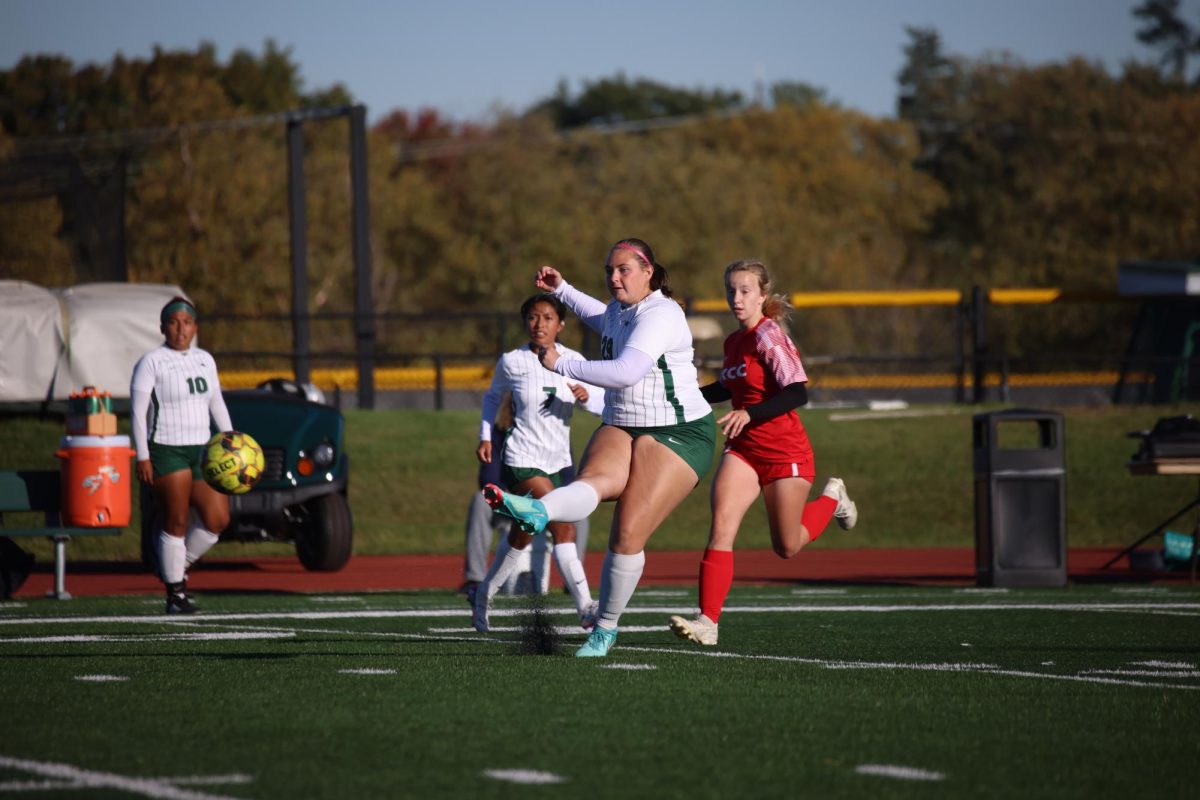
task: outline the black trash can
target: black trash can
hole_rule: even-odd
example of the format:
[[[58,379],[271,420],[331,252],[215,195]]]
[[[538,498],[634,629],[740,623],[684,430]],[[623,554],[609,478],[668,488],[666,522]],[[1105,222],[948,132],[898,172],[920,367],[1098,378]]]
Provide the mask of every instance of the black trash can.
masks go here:
[[[975,502],[976,577],[978,586],[1015,587],[1066,586],[1067,576],[1065,521],[1065,446],[1062,414],[1028,409],[1015,409],[975,415],[973,419]]]

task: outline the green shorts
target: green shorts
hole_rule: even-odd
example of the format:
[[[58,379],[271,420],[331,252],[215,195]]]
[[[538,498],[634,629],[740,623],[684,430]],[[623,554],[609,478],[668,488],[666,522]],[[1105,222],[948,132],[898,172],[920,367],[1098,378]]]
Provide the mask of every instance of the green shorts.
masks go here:
[[[191,471],[192,479],[202,479],[202,473],[201,466],[203,454],[203,445],[186,445],[180,446],[160,444],[151,442],[149,448],[154,477],[156,478],[186,469]]]
[[[712,466],[716,435],[715,416],[711,413],[695,421],[672,425],[655,427],[612,426],[623,430],[635,439],[641,436],[650,436],[670,449],[682,458],[697,475],[697,483],[702,480]]]
[[[537,477],[547,477],[555,488],[564,486],[563,474],[564,470],[551,474],[539,469],[533,468],[514,467],[504,464],[501,468],[501,478],[503,485],[510,488],[524,481]]]

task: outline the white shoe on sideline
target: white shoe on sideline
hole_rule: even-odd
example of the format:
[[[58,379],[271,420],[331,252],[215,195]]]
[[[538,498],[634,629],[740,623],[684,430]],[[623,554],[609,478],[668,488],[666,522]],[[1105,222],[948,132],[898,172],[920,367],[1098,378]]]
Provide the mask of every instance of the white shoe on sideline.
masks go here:
[[[670,629],[679,638],[704,645],[716,645],[718,641],[718,624],[702,614],[694,619],[688,619],[678,616],[670,616],[669,625]]]
[[[823,491],[823,495],[836,499],[837,506],[834,512],[834,516],[839,526],[846,531],[855,527],[858,519],[857,505],[848,495],[843,481],[838,478],[830,478]]]

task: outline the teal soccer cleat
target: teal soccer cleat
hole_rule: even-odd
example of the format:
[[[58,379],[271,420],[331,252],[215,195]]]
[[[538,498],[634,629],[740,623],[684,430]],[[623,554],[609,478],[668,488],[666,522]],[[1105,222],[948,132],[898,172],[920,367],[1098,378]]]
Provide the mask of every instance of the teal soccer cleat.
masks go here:
[[[549,521],[547,513],[541,501],[527,496],[516,495],[504,491],[494,484],[487,484],[482,491],[483,498],[494,511],[515,521],[523,532],[534,534],[543,533]]]
[[[617,637],[617,629],[610,630],[597,625],[582,646],[575,652],[575,657],[605,657],[609,651],[614,645]]]

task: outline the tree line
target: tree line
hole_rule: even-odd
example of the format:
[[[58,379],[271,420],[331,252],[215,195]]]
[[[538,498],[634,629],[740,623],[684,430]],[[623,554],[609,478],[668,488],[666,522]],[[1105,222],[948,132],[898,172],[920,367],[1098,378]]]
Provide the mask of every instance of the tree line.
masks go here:
[[[1004,55],[970,58],[948,53],[936,29],[909,28],[895,117],[877,118],[841,107],[821,89],[796,80],[770,86],[769,101],[720,90],[686,90],[620,74],[556,92],[522,112],[503,113],[489,123],[455,123],[432,109],[390,112],[373,124],[369,139],[374,303],[380,313],[514,309],[531,290],[532,270],[553,263],[582,288],[599,293],[607,244],[633,234],[654,243],[680,296],[718,297],[724,263],[747,255],[765,259],[785,291],[1035,285],[1110,291],[1120,259],[1190,259],[1200,252],[1200,86],[1191,60],[1200,53],[1200,34],[1180,16],[1177,0],[1149,0],[1135,10],[1136,35],[1161,55],[1157,63],[1128,63],[1115,73],[1082,58],[1032,67]],[[182,284],[203,307],[247,315],[290,310],[286,156],[280,112],[353,103],[346,86],[305,91],[292,51],[268,42],[261,53],[239,51],[223,63],[211,45],[80,67],[59,56],[31,55],[0,75],[0,276],[66,286],[94,276],[95,263],[119,245],[130,280]],[[345,121],[305,124],[311,310],[348,311],[354,307]],[[412,350],[437,349],[446,331],[404,331]],[[125,225],[117,240],[105,213],[116,191],[123,200]],[[811,334],[831,343],[856,331],[833,324]],[[458,347],[490,349],[485,334],[459,334]]]

